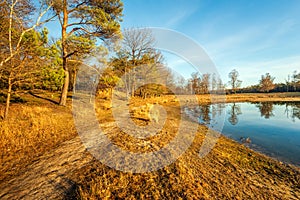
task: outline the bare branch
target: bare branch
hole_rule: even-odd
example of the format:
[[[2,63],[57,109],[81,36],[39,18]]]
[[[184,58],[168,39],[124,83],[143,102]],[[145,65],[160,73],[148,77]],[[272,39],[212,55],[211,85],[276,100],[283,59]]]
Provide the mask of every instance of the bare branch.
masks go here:
[[[26,33],[47,22],[53,19],[55,16],[52,17],[42,22],[41,21],[42,18],[48,11],[52,6],[52,4],[51,4],[42,12],[40,14],[37,19],[35,24],[29,28],[23,31],[19,37],[17,44],[14,52],[12,45],[12,22],[14,10],[15,5],[17,4],[18,0],[17,0],[10,6],[10,10],[9,29],[9,41],[10,55],[5,59],[0,62],[0,67],[2,67],[5,63],[9,61],[18,53],[20,46],[21,43],[25,34]]]

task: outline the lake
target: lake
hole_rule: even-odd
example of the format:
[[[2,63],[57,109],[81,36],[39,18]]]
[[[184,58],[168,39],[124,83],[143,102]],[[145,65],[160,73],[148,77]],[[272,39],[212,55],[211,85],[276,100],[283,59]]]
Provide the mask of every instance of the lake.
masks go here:
[[[198,106],[192,111],[193,115],[197,117],[199,123],[204,124],[214,129],[213,125],[214,121],[220,117],[225,118],[222,134],[239,142],[244,144],[250,148],[263,153],[284,162],[291,163],[300,166],[300,102],[261,102],[259,103],[235,103],[217,104]]]

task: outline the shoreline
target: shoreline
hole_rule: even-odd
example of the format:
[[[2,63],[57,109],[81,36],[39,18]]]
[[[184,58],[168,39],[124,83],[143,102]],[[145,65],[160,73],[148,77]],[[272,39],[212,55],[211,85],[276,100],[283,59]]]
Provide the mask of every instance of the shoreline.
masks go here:
[[[300,102],[300,92],[295,92],[297,93],[269,93],[271,94],[258,93],[235,94],[226,95],[226,101],[224,102],[220,102],[217,97],[213,95],[210,97],[210,95],[197,95],[198,99],[200,99],[200,104],[210,104],[209,98],[215,98],[217,99],[215,103],[217,104],[220,103],[244,103],[242,102],[249,103],[270,102]],[[222,135],[223,136],[229,139],[254,151],[264,155],[279,162],[286,163],[284,164],[291,165],[300,169],[300,165],[296,164],[291,161],[285,161],[280,157],[272,156],[270,152],[269,153],[265,152],[264,151],[259,149],[259,147],[254,147],[250,145],[246,145],[233,138],[232,138],[221,133]]]
[[[207,104],[211,98],[217,99],[217,103],[233,103],[238,102],[236,103],[246,102],[250,103],[265,102],[293,102],[295,101],[300,102],[300,92],[296,93],[270,93],[272,94],[258,93],[236,94],[226,95],[226,101],[224,102],[218,98],[218,95],[197,95],[198,103],[201,104]],[[243,146],[250,150],[263,155],[279,163],[283,163],[287,165],[292,165],[300,170],[300,165],[295,164],[291,162],[285,161],[280,160],[279,157],[269,155],[265,152],[261,151],[257,148],[252,148],[239,142],[239,141],[229,137],[221,133],[221,137],[224,137],[233,142]],[[178,103],[175,99],[173,95],[166,98],[164,97],[157,97],[148,99],[150,103],[161,103],[161,105],[168,104],[166,105],[174,105]],[[188,95],[183,95],[185,101],[190,97]],[[199,125],[208,128],[206,125],[197,123]],[[196,103],[191,101],[188,103]],[[141,98],[140,101],[144,101]],[[135,101],[136,99],[132,100]]]
[[[207,134],[208,129],[205,125],[198,124],[198,129],[191,145],[175,162],[157,171],[138,174],[133,174],[112,169],[108,169],[102,164],[95,161],[91,165],[79,170],[74,173],[78,175],[84,174],[85,178],[75,178],[74,182],[80,183],[80,196],[95,197],[104,197],[108,194],[114,197],[118,197],[119,193],[114,193],[114,188],[119,188],[120,184],[116,183],[115,180],[122,180],[122,182],[130,182],[124,190],[123,198],[131,196],[131,188],[143,182],[144,188],[141,193],[147,195],[161,194],[161,190],[166,191],[162,194],[168,194],[167,198],[173,198],[184,197],[184,194],[193,199],[230,199],[234,197],[240,197],[243,199],[264,199],[269,198],[280,199],[284,198],[293,199],[298,199],[300,196],[300,168],[294,165],[281,162],[264,154],[251,149],[236,141],[221,134],[216,143],[209,153],[203,157],[199,156],[200,149]],[[171,124],[166,122],[165,131],[145,140],[151,143],[151,146],[144,146],[143,151],[158,149],[165,145],[171,139],[178,123],[182,120],[190,120],[187,116],[183,118],[180,117],[180,106],[173,96],[168,97],[152,98],[146,99],[148,103],[153,104],[158,103],[166,107],[167,111],[171,114]],[[126,137],[121,133],[116,132],[111,135],[113,142],[125,149],[130,148],[134,151],[134,146],[144,141]],[[132,98],[129,104],[134,107],[144,105],[146,100],[139,98]],[[89,188],[95,188],[99,189],[105,186],[112,188],[111,190],[96,194],[90,192]],[[87,173],[87,171],[101,171],[95,175]],[[136,123],[142,123],[142,117],[139,117]],[[130,145],[125,147],[123,141]],[[108,119],[102,118],[103,122]],[[107,115],[111,111],[107,110]],[[103,172],[106,177],[102,177]],[[165,186],[167,180],[168,186]],[[167,138],[168,133],[170,137]]]
[[[267,94],[263,93],[252,93],[238,94],[222,95],[221,94],[222,98],[217,98],[221,96],[213,94],[211,95],[204,94],[206,95],[196,95],[199,104],[205,105],[207,104],[211,104],[211,99],[214,99],[214,103],[242,103],[243,102],[249,103],[268,102],[300,102],[300,92],[290,93],[271,93]],[[300,169],[300,165],[295,164],[291,160],[290,162],[282,160],[278,157],[270,155],[266,152],[260,151],[259,148],[252,147],[239,142],[239,141],[229,137],[221,133],[220,134],[224,137],[240,145],[244,146],[250,150],[254,151],[267,157],[274,160],[279,163],[283,163]],[[150,100],[153,102],[157,101],[163,104],[168,104],[176,102],[174,96],[169,95],[168,98],[160,97],[152,99]],[[187,95],[180,96],[184,101],[188,101],[190,97]],[[203,124],[199,124],[199,126],[203,126],[207,128],[207,126]],[[196,102],[189,101],[188,103],[195,104]],[[225,96],[226,98],[225,102],[223,98]]]
[[[280,159],[284,157],[276,157],[275,155],[273,156],[266,152],[265,152],[258,147],[254,147],[251,145],[246,145],[242,143],[241,143],[237,140],[236,140],[233,138],[227,136],[221,133],[222,136],[232,141],[238,143],[236,144],[242,145],[244,146],[250,150],[254,151],[255,152],[265,156],[281,164],[286,164],[284,165],[292,166],[299,169],[300,171],[300,164],[296,164],[291,161],[287,161],[283,159]]]

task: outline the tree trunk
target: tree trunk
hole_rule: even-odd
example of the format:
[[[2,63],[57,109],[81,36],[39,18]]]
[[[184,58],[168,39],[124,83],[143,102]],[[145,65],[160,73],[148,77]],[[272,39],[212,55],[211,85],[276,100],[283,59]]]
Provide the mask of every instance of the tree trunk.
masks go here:
[[[69,84],[69,72],[66,68],[64,72],[65,74],[65,75],[63,87],[60,100],[59,105],[65,106],[66,104],[68,92]]]
[[[6,101],[6,105],[4,115],[4,119],[7,119],[9,111],[10,103],[12,89],[12,85],[11,78],[9,78],[8,81],[8,89]]]
[[[72,82],[73,86],[72,84],[73,89],[72,87],[74,95],[76,92],[76,80],[77,74],[77,70],[75,69],[73,73],[73,81],[72,79],[73,83]]]
[[[69,70],[67,64],[67,49],[66,45],[67,33],[68,17],[67,4],[67,0],[64,0],[63,3],[63,15],[62,34],[62,47],[63,67],[65,75],[65,78],[60,100],[59,105],[65,106],[66,104],[67,97],[69,85]]]

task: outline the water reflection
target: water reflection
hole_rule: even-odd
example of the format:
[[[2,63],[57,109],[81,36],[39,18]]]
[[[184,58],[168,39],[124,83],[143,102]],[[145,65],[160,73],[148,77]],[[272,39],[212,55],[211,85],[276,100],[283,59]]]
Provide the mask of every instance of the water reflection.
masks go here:
[[[263,102],[259,103],[257,106],[256,104],[257,109],[258,107],[261,114],[261,116],[266,118],[267,119],[268,119],[273,116],[274,116],[273,111],[274,108],[273,107],[274,102]]]
[[[300,121],[300,103],[296,104],[298,103],[288,103],[287,102],[285,111],[287,118],[290,118],[294,123],[296,119],[299,119]]]
[[[256,150],[283,161],[295,164],[300,166],[300,101],[296,102],[270,102],[248,103],[233,103],[206,105],[199,106],[195,108],[189,108],[186,110],[190,116],[192,116],[194,120],[215,130],[216,125],[222,113],[226,113],[227,116],[221,116],[225,121],[224,126],[218,131],[227,136]]]
[[[228,119],[227,117],[228,122],[232,125],[234,125],[238,124],[239,120],[239,116],[242,115],[241,103],[228,103],[226,104],[222,103],[218,103],[220,104],[208,105],[201,105],[196,107],[194,111],[194,115],[196,115],[198,119],[198,122],[202,124],[210,124],[212,119],[214,119],[218,116],[221,115],[225,108],[226,110],[227,108]],[[294,122],[295,122],[296,119],[300,119],[300,102],[262,102],[258,103],[253,103],[258,110],[258,113],[260,113],[260,116],[266,118],[264,119],[269,119],[275,116],[274,112],[273,112],[276,105],[279,106],[284,106],[285,104],[285,109],[284,113],[276,113],[278,114],[286,117]]]
[[[189,112],[190,110],[189,114],[193,114],[198,120],[197,121],[201,124],[203,124],[210,125],[214,123],[218,120],[220,116],[223,116],[224,112],[225,107],[226,109],[226,104],[220,103],[218,104],[197,106],[193,112],[192,113],[190,108]]]
[[[210,109],[214,107],[215,106],[207,105],[203,105],[198,107],[199,115],[199,121],[200,123],[209,124],[211,121],[211,114],[215,115],[215,113]]]
[[[234,103],[229,107],[231,107],[229,111],[229,115],[228,122],[229,120],[230,124],[235,125],[238,123],[238,115],[241,115],[242,114],[240,105],[239,105],[235,103]]]

